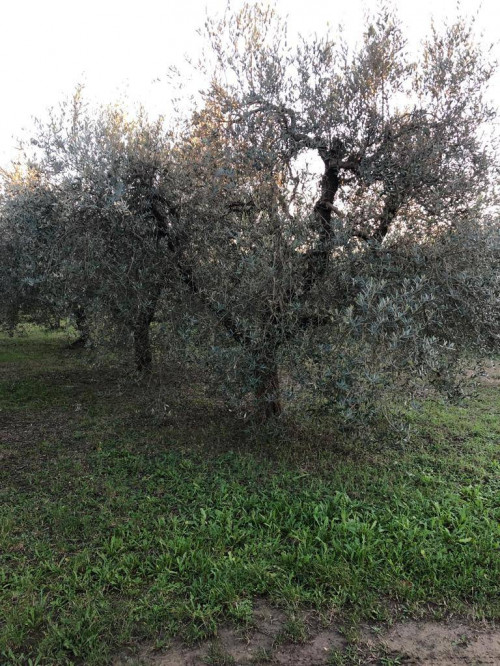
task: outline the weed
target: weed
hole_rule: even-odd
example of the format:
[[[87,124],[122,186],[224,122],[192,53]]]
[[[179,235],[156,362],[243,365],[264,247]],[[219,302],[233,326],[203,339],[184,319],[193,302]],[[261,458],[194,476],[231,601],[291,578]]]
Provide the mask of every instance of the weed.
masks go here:
[[[308,637],[307,629],[303,620],[292,613],[285,623],[282,629],[276,637],[275,642],[276,645],[287,642],[296,643],[304,643]]]
[[[260,647],[262,648],[258,648],[252,658],[252,662],[256,664],[265,664],[273,662],[273,653],[271,649],[264,648]]]
[[[364,657],[358,647],[352,645],[348,645],[343,649],[333,648],[330,652],[328,662],[330,666],[362,666],[364,662]]]
[[[205,659],[205,663],[211,666],[232,666],[236,663],[234,657],[227,652],[218,642],[214,642],[210,644],[208,653]]]

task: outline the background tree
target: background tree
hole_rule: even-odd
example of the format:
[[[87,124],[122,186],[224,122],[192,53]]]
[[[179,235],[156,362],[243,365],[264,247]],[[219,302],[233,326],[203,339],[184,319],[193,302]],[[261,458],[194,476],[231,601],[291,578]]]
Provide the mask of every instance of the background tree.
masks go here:
[[[30,169],[41,173],[57,211],[50,219],[51,243],[35,245],[45,286],[45,300],[52,299],[61,313],[72,314],[81,333],[80,342],[85,342],[90,332],[91,313],[116,324],[133,335],[136,365],[139,370],[148,370],[151,365],[149,330],[166,276],[165,252],[161,244],[168,233],[169,214],[164,202],[164,190],[169,188],[169,140],[161,119],[151,123],[143,111],[128,117],[119,107],[106,107],[93,112],[85,104],[79,89],[71,101],[52,112],[47,123],[39,123],[37,135],[31,141],[32,150],[27,160]],[[39,221],[44,214],[39,206],[37,211]]]
[[[23,168],[17,165],[11,171],[2,171],[2,190],[0,200],[0,227],[1,231],[0,250],[0,323],[12,334],[21,316],[28,315],[37,322],[47,324],[52,323],[57,316],[54,300],[50,297],[47,264],[54,250],[54,221],[57,216],[57,203],[49,184],[40,171],[35,168]]]

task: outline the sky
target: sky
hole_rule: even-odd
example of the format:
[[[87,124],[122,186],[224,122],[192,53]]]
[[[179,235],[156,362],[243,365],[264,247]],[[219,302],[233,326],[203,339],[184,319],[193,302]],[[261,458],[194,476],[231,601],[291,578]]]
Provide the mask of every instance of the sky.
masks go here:
[[[0,0],[0,166],[6,166],[16,153],[17,137],[27,136],[33,117],[44,117],[48,107],[56,105],[71,94],[78,83],[84,83],[89,99],[105,103],[126,97],[132,102],[142,103],[153,115],[165,112],[171,92],[166,83],[169,66],[182,66],[186,56],[195,59],[199,55],[202,41],[196,32],[203,26],[206,14],[222,14],[228,0],[74,0]],[[367,10],[376,8],[376,1],[362,0],[276,0],[277,11],[288,17],[290,34],[324,33],[328,23],[332,28],[341,23],[345,26],[344,35],[355,42],[361,34],[363,17]],[[432,17],[437,22],[457,15],[457,0],[393,0],[402,20],[411,46],[415,49],[428,30]],[[500,3],[496,0],[462,0],[460,14],[471,15],[478,14],[476,24],[486,46],[496,41],[500,22]],[[500,77],[497,73],[492,88],[492,97],[500,107]],[[493,47],[494,57],[500,61],[500,43]],[[238,7],[242,2],[235,0],[231,6]]]

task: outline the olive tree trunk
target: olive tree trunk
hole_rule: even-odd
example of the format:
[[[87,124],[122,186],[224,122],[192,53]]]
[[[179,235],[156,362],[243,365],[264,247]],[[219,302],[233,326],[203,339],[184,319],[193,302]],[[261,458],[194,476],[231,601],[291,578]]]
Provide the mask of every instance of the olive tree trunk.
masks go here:
[[[150,326],[155,315],[158,302],[162,289],[161,285],[159,284],[153,288],[148,301],[141,305],[140,309],[133,328],[134,350],[136,367],[139,372],[149,372],[152,367],[152,355],[150,337]]]
[[[84,308],[82,306],[78,306],[74,311],[74,315],[75,323],[79,336],[74,342],[70,344],[70,349],[76,349],[85,347],[88,341],[89,335],[87,320]]]
[[[136,321],[133,332],[134,338],[134,348],[136,368],[140,372],[150,372],[152,365],[152,356],[150,338],[150,326],[154,313],[150,313],[149,308],[148,311],[142,310],[139,315]]]
[[[255,393],[260,420],[264,422],[275,417],[279,416],[282,412],[278,366],[274,355],[258,356],[255,371],[256,386]]]

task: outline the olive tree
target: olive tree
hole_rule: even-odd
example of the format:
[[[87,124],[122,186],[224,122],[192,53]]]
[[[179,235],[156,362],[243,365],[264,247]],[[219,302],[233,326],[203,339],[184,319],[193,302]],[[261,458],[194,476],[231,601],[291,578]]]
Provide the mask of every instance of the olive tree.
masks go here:
[[[36,135],[32,137],[26,163],[42,174],[57,211],[51,218],[52,243],[50,249],[40,243],[36,248],[42,259],[46,289],[63,312],[72,314],[82,334],[82,343],[88,338],[92,311],[96,321],[109,320],[133,336],[137,370],[148,370],[152,364],[149,329],[168,272],[163,244],[169,229],[169,211],[164,194],[170,188],[169,163],[169,140],[162,119],[152,122],[141,109],[134,117],[115,106],[93,110],[85,104],[79,89],[71,101],[52,111],[48,121],[39,123]]]
[[[438,31],[433,27],[417,58],[408,56],[402,28],[392,11],[382,10],[367,22],[361,44],[352,50],[341,36],[304,39],[295,47],[287,46],[286,25],[271,9],[249,4],[239,12],[206,23],[210,49],[204,62],[210,81],[204,93],[204,107],[190,118],[177,153],[183,165],[183,204],[178,227],[187,241],[180,245],[174,261],[179,277],[198,304],[197,325],[219,326],[220,338],[209,337],[217,358],[260,401],[263,418],[281,413],[282,388],[291,395],[307,392],[319,408],[341,409],[344,419],[354,419],[387,391],[425,379],[443,387],[463,348],[483,348],[498,342],[498,228],[491,194],[496,153],[484,137],[496,113],[484,100],[492,69],[473,37],[472,26],[461,20]],[[315,185],[306,164],[313,155],[322,168]]]
[[[57,216],[57,206],[55,197],[48,183],[41,172],[35,168],[26,168],[16,165],[10,170],[2,170],[2,186],[0,200],[0,323],[12,335],[21,315],[27,315],[41,323],[52,323],[57,314],[54,301],[50,296],[47,277],[48,273],[47,267],[54,247],[54,222]]]

